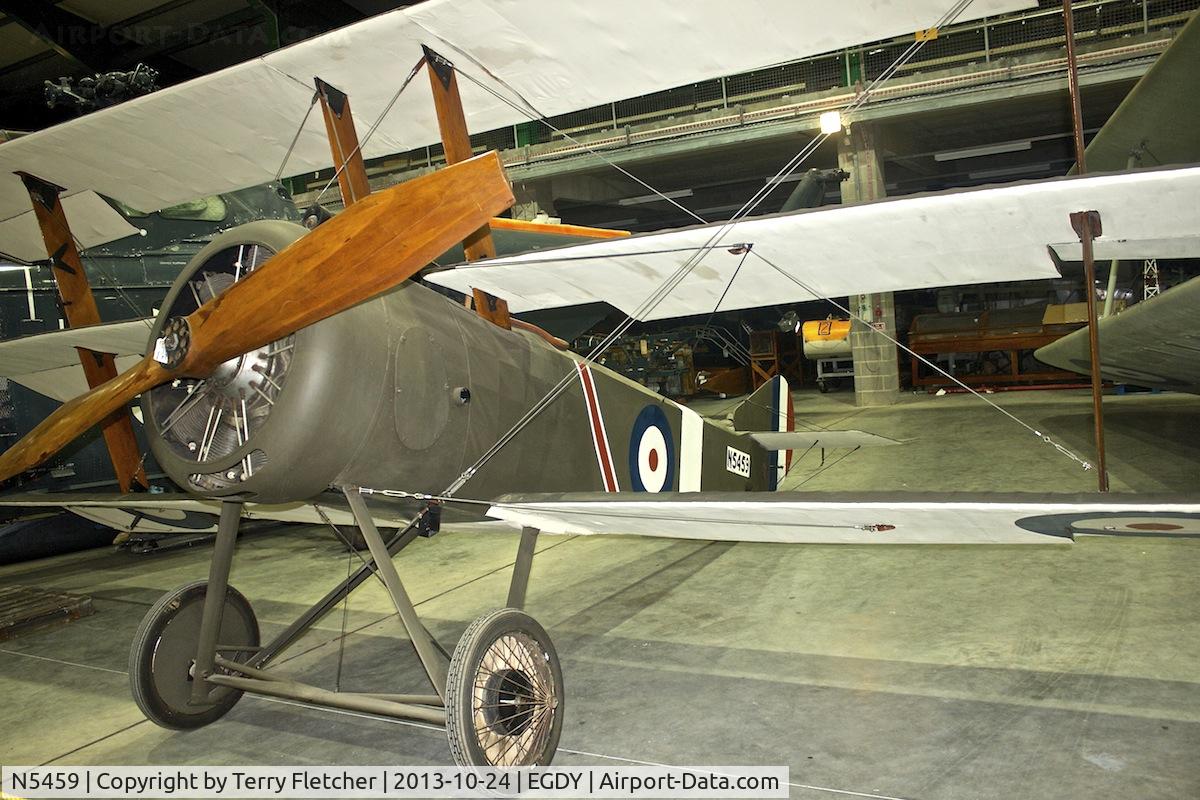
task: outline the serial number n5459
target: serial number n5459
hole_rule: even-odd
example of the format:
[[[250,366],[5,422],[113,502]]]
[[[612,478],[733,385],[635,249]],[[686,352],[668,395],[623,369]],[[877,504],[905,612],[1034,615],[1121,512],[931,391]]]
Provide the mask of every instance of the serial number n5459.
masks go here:
[[[749,478],[751,474],[751,460],[749,454],[727,445],[727,460],[726,467],[727,471],[745,478]]]

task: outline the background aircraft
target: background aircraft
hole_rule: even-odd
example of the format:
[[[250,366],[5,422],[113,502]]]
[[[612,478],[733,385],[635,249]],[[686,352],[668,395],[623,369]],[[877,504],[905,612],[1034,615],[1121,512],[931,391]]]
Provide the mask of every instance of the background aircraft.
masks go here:
[[[1200,17],[1193,17],[1120,105],[1112,117],[1086,147],[1087,166],[1094,172],[1197,163],[1200,159],[1200,104],[1195,102],[1195,90],[1189,77],[1200,71]],[[1122,313],[1106,314],[1098,323],[1101,374],[1108,380],[1152,388],[1200,393],[1200,319],[1195,312],[1200,296],[1200,277],[1195,277],[1156,296],[1147,297]],[[1035,356],[1045,363],[1086,374],[1090,372],[1087,329],[1078,330],[1037,351]],[[1118,258],[1133,259],[1139,275],[1144,262],[1162,259],[1200,258],[1194,239],[1177,238],[1155,242],[1135,243],[1112,261],[1112,271],[1118,268]],[[1180,202],[1196,203],[1194,198],[1180,198]],[[1110,294],[1116,281],[1109,279]]]

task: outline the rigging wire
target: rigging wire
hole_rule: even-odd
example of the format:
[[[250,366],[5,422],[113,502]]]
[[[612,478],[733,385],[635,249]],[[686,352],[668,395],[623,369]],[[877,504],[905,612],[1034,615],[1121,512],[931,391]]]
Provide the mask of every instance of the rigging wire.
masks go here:
[[[468,52],[430,30],[414,20],[418,26],[472,63],[493,81],[507,90],[525,106],[522,108],[510,99],[501,95],[459,67],[454,67],[458,73],[481,89],[528,118],[532,122],[543,125],[553,132],[575,145],[580,147],[626,177],[652,192],[656,196],[674,206],[700,223],[707,223],[706,219],[678,202],[647,182],[607,157],[599,150],[550,123],[548,116],[538,109],[517,90]]]
[[[381,112],[357,145],[344,159],[331,178],[320,191],[313,203],[319,203],[321,199],[344,171],[353,157],[361,152],[398,100],[400,96],[407,88],[425,63],[425,59],[423,56],[414,66]]]
[[[135,320],[144,323],[148,330],[153,330],[153,315],[149,317],[143,316],[144,312],[136,303],[121,284],[116,274],[105,267],[99,259],[89,255],[84,256],[84,248],[81,242],[72,231],[71,237],[82,262],[91,266],[112,282],[112,286],[98,287],[90,287],[94,293],[96,288],[113,289],[121,300],[135,313]],[[55,292],[58,293],[57,282],[57,277],[55,277]]]
[[[295,133],[275,174],[274,178],[275,182],[280,180],[288,162],[306,126],[312,111],[319,99],[319,92],[314,91],[309,106],[304,115]]]
[[[826,301],[843,313],[874,331],[905,352],[936,371],[1011,420],[1024,428],[1044,442],[1076,462],[1086,470],[1094,469],[1092,464],[1013,414],[924,356],[917,353],[886,332],[875,328],[860,316],[831,297],[823,297]],[[774,270],[792,282],[815,298],[823,298],[822,294],[802,280],[788,272],[766,257],[755,251],[754,255]]]
[[[853,448],[836,459],[820,467],[810,475],[798,484],[796,488],[804,485],[855,452],[861,449],[861,444]],[[807,454],[808,450],[804,452]]]
[[[724,238],[741,221],[760,205],[781,180],[807,159],[830,135],[823,133],[815,137],[798,152],[727,221],[717,226],[710,237],[636,309],[628,314],[619,325],[582,359],[582,364],[589,364],[640,318],[650,314]],[[572,383],[579,367],[577,366],[561,379],[445,490],[444,495],[452,496],[504,447],[509,443]],[[873,93],[921,49],[925,41],[915,41],[868,85],[846,108],[847,113],[856,110],[868,101]],[[446,43],[482,69],[521,100],[532,112],[538,113],[536,108],[512,87],[489,71],[468,53],[448,42]],[[457,72],[496,98],[522,113],[530,113],[457,66]],[[953,21],[970,4],[971,0],[958,0],[933,26],[940,27]]]

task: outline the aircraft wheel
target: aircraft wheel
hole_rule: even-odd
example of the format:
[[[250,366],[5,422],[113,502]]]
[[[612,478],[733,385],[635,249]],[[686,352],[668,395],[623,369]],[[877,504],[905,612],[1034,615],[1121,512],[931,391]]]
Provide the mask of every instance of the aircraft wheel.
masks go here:
[[[194,665],[207,582],[199,581],[181,587],[163,596],[144,617],[134,637],[130,653],[129,672],[132,697],[148,719],[165,728],[181,730],[198,728],[216,721],[231,709],[241,697],[242,691],[231,691],[215,703],[199,705],[191,704]],[[230,585],[227,593],[218,644],[256,648],[260,642],[259,627],[253,610],[243,595]],[[251,656],[252,648],[245,651],[223,651],[222,655],[233,660],[242,660]]]
[[[475,620],[464,633],[451,658],[447,680],[446,727],[452,756],[459,766],[545,766],[551,763],[560,737],[564,707],[563,677],[557,654],[543,626],[520,610],[508,608],[494,611]]]

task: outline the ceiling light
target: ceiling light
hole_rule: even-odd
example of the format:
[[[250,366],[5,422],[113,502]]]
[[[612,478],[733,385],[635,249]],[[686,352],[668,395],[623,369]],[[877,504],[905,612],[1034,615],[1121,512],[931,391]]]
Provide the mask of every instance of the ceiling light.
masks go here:
[[[822,134],[830,135],[840,132],[842,128],[842,121],[839,111],[835,110],[820,114],[820,129]]]

